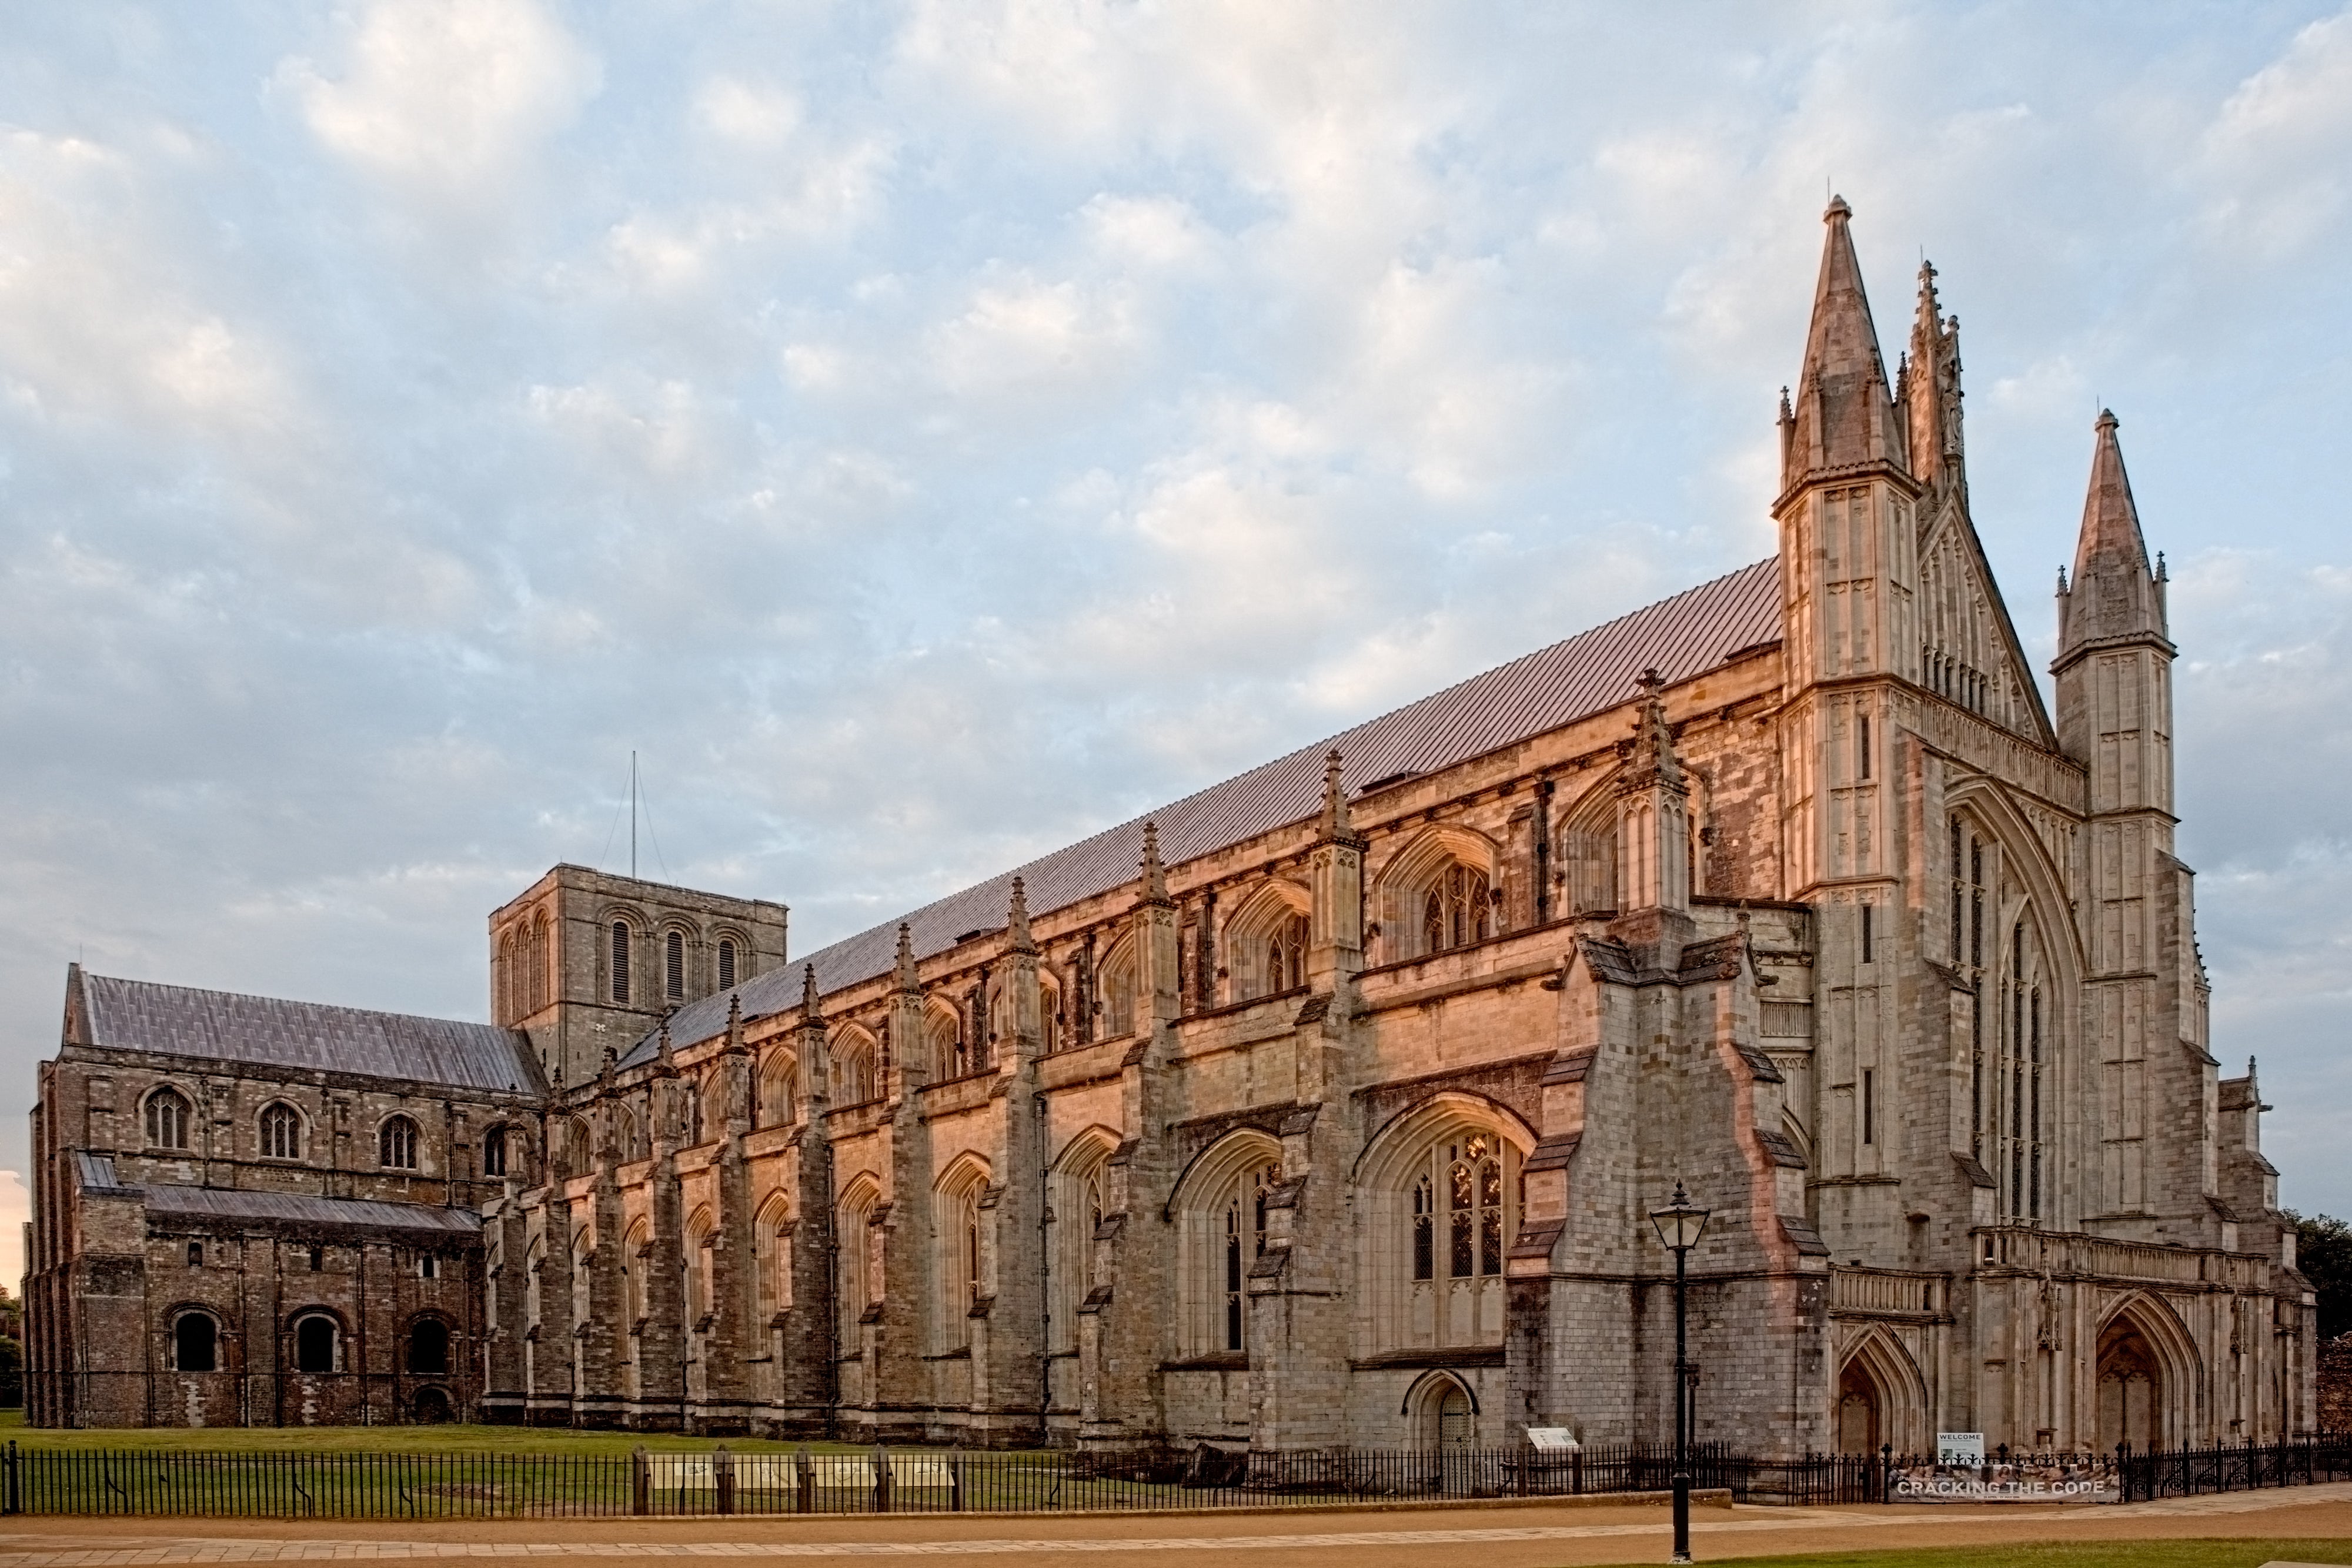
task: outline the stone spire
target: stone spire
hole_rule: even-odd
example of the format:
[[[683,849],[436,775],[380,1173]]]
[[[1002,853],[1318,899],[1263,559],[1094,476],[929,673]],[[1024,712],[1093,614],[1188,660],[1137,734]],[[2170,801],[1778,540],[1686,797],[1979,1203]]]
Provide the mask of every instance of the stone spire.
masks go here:
[[[1900,468],[1907,457],[1849,229],[1851,210],[1841,196],[1832,200],[1823,217],[1828,230],[1818,279],[1805,355],[1790,423],[1783,428],[1784,494],[1814,474],[1884,461]]]
[[[1143,850],[1140,863],[1142,873],[1142,898],[1148,902],[1167,902],[1170,896],[1164,868],[1160,857],[1156,821],[1147,821],[1143,830]]]
[[[920,988],[915,955],[913,949],[909,925],[902,921],[898,927],[894,973],[895,988],[901,993],[919,993]]]
[[[1637,723],[1634,754],[1624,789],[1643,789],[1657,783],[1677,789],[1685,787],[1684,771],[1674,745],[1672,728],[1666,716],[1664,695],[1667,683],[1654,666],[1645,670],[1636,682],[1644,694],[1641,716]]]
[[[731,1052],[744,1050],[743,1023],[740,993],[730,993],[724,1050]]]
[[[1335,747],[1328,755],[1326,763],[1322,825],[1322,836],[1328,841],[1352,837],[1351,815],[1343,781],[1344,764],[1341,753]]]
[[[1035,954],[1037,947],[1031,927],[1023,877],[1015,876],[1013,881],[1008,913],[1007,938],[1010,948],[1014,953]]]
[[[2103,410],[2096,423],[2094,459],[2071,583],[2060,592],[2059,664],[2063,665],[2087,644],[2150,637],[2169,646],[2165,586],[2161,573],[2151,569],[2116,434],[2119,423],[2112,413]]]
[[[820,1002],[816,978],[813,964],[804,966],[804,980],[801,1009],[803,1028],[814,1026],[821,1028],[824,1020]]]

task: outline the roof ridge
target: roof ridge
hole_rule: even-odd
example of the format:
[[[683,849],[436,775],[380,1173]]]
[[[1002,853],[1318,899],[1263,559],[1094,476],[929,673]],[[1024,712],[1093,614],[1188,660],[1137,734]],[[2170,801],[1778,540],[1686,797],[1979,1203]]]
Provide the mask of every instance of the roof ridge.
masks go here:
[[[84,970],[85,982],[98,982],[236,1000],[317,1009],[346,1014],[446,1024],[493,1030],[504,1035],[518,1035],[520,1031],[489,1022],[328,1002],[137,978],[129,977],[101,975]]]

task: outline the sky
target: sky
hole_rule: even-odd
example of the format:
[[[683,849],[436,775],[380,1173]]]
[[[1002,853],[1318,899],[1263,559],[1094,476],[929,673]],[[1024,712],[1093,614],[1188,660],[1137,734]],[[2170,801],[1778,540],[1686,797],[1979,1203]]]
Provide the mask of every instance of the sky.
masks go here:
[[[0,1],[0,1167],[22,1173],[36,1062],[55,1049],[65,967],[400,1010],[486,1016],[486,915],[559,860],[626,870],[629,758],[643,768],[645,874],[790,904],[799,952],[1643,603],[1771,553],[1778,392],[1795,378],[1829,192],[1844,195],[1891,361],[1924,256],[1961,327],[1974,512],[2030,655],[2047,664],[2055,570],[2071,557],[2099,406],[2115,408],[2147,535],[2171,571],[2180,810],[2226,1070],[2258,1055],[2284,1203],[2352,1215],[2341,1018],[2352,984],[2352,544],[2340,475],[2352,393],[2352,11],[2324,4],[1442,5],[413,0],[188,5]]]

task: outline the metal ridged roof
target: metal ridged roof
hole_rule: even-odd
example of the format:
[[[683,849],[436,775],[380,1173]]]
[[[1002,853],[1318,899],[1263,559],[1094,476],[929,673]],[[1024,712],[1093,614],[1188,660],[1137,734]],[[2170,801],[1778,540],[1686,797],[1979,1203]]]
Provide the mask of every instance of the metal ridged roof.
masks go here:
[[[1327,752],[1339,749],[1356,786],[1403,773],[1436,771],[1633,701],[1637,675],[1654,666],[1672,685],[1697,676],[1736,653],[1781,636],[1779,565],[1777,556],[1604,623],[949,896],[905,915],[919,958],[948,949],[961,934],[1003,925],[1013,876],[1024,878],[1030,909],[1041,915],[1107,891],[1136,878],[1143,821],[1157,821],[1163,860],[1174,866],[1310,816],[1319,809]],[[895,918],[812,954],[821,991],[828,994],[889,970],[895,958]],[[747,1018],[779,1012],[799,1002],[802,964],[794,963],[750,980],[739,990]],[[705,1039],[724,1029],[729,998],[722,993],[686,1006],[671,1021],[671,1033],[681,1043]],[[654,1049],[650,1037],[627,1053],[626,1062],[645,1060]]]
[[[339,1199],[297,1194],[159,1185],[140,1188],[147,1213],[158,1216],[311,1226],[338,1226],[462,1238],[477,1236],[482,1228],[480,1215],[464,1208],[372,1200]]]
[[[87,1040],[93,1045],[192,1057],[361,1074],[479,1091],[535,1091],[541,1086],[537,1062],[520,1034],[493,1026],[192,988],[84,974],[81,980]]]

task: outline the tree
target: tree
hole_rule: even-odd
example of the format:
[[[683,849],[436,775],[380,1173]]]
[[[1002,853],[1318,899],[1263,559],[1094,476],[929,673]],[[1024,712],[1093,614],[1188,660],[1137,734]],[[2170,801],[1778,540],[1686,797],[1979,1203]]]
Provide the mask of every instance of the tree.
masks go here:
[[[2313,1285],[2316,1300],[2317,1337],[2323,1343],[2352,1330],[2352,1222],[2322,1214],[2306,1218],[2286,1209],[2286,1217],[2295,1225],[2297,1233],[2296,1259],[2299,1270]]]

